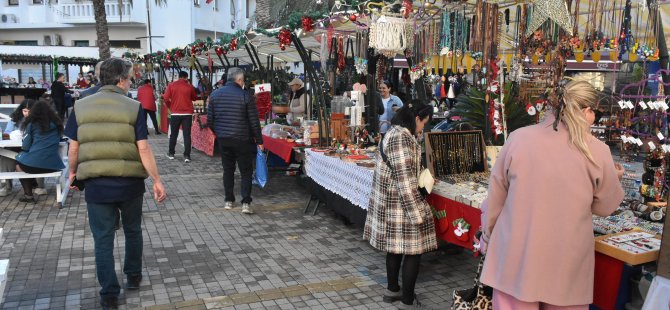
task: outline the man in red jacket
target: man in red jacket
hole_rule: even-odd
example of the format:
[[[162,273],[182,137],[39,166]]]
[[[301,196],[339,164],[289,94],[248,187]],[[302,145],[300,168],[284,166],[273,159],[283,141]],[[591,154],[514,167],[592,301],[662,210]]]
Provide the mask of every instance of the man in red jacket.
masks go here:
[[[158,126],[156,115],[156,105],[153,86],[152,87],[151,79],[146,79],[143,85],[138,88],[137,99],[141,104],[147,118],[151,118],[156,134],[156,135],[160,135],[161,133]]]
[[[191,146],[191,136],[192,116],[194,112],[193,101],[198,100],[195,89],[188,80],[188,74],[184,71],[180,71],[179,76],[179,80],[173,82],[169,84],[163,96],[164,100],[171,113],[170,122],[169,150],[167,155],[169,159],[174,159],[176,142],[180,126],[182,127],[184,140],[184,162],[188,164],[191,160],[190,156]]]

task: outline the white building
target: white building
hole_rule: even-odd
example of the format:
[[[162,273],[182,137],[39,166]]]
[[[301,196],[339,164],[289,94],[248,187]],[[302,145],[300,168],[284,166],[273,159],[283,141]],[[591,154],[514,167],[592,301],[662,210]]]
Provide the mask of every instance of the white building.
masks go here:
[[[113,56],[119,56],[128,51],[142,54],[148,53],[150,42],[152,51],[184,46],[198,39],[217,38],[223,33],[233,33],[241,29],[245,29],[252,19],[256,5],[256,0],[212,0],[209,4],[204,0],[171,0],[162,5],[157,5],[155,0],[135,0],[132,5],[126,0],[120,7],[117,0],[106,0],[105,5]],[[92,1],[58,0],[2,0],[0,4],[0,54],[19,54],[98,58],[97,39]],[[35,65],[20,65],[4,64],[1,69],[21,69],[21,81],[26,82],[28,76],[34,76],[36,80],[42,77],[42,67]],[[75,81],[79,67],[70,67],[69,82]],[[148,41],[150,23],[153,38]],[[149,24],[147,15],[151,16]]]

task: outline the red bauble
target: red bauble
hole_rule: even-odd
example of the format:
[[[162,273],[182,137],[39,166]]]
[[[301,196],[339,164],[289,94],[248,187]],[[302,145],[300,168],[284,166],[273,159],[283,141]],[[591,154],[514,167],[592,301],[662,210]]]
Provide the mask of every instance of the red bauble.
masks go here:
[[[223,54],[223,48],[221,47],[217,47],[215,50],[217,55],[220,56]]]
[[[305,33],[306,32],[310,32],[314,30],[314,20],[310,17],[307,16],[303,16],[302,19],[302,27]]]
[[[286,48],[284,45],[281,45],[280,48],[283,52]]]
[[[156,53],[158,56],[162,55],[162,52],[161,51],[157,51]]]
[[[292,34],[290,30],[283,28],[282,28],[279,33],[278,37],[280,44],[280,48],[284,48],[284,49],[291,44],[292,36]]]
[[[409,16],[413,9],[413,5],[412,0],[404,0],[402,5],[404,10],[403,15],[405,18],[409,18]]]
[[[353,14],[349,16],[350,21],[355,22],[357,20],[357,16],[354,14]]]
[[[237,49],[238,41],[237,43],[237,38],[232,38],[230,44],[230,50],[233,51]]]

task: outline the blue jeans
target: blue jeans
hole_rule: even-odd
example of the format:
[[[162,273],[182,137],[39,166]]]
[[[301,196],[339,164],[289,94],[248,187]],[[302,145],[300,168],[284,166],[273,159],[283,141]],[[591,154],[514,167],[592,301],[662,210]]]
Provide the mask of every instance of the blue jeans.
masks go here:
[[[89,223],[94,240],[97,278],[101,287],[100,296],[118,296],[120,292],[120,286],[116,275],[113,251],[114,250],[115,228],[120,211],[121,220],[126,241],[125,246],[125,258],[123,272],[128,276],[141,274],[143,245],[142,228],[141,230],[143,195],[125,201],[116,203],[87,203]]]

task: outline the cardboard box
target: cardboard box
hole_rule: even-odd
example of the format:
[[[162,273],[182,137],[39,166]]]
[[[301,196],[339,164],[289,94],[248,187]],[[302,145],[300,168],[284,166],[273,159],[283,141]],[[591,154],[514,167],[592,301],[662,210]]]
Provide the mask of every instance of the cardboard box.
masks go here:
[[[637,254],[631,253],[605,243],[602,241],[614,236],[624,235],[628,234],[632,232],[642,232],[637,230],[619,233],[600,236],[595,238],[595,251],[617,259],[626,263],[630,265],[638,265],[648,263],[657,260],[659,256],[659,250],[651,251],[644,253]]]
[[[665,220],[660,252],[658,261],[657,274],[666,278],[670,278],[670,216],[666,216]]]

